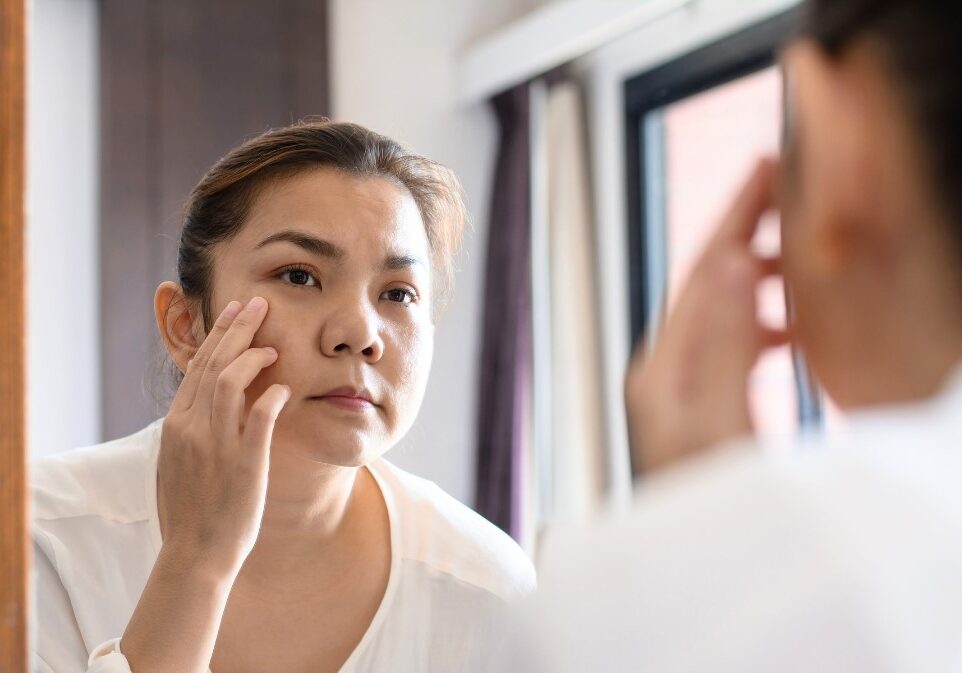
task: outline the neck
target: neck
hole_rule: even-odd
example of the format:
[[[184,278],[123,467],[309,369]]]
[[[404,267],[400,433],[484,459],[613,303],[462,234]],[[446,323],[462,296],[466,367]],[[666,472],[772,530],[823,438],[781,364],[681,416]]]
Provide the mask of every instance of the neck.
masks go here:
[[[851,407],[866,407],[880,405],[903,404],[921,401],[937,395],[946,382],[947,377],[962,361],[962,337],[942,339],[928,335],[912,345],[910,339],[890,339],[892,348],[883,353],[881,348],[876,351],[878,365],[872,368],[871,373],[859,374],[859,394],[842,406]]]
[[[257,540],[242,569],[241,575],[247,584],[269,584],[277,578],[307,577],[322,567],[334,572],[355,562],[358,553],[368,553],[370,546],[389,548],[390,533],[386,509],[378,485],[366,468],[332,466],[317,462],[274,446],[272,450],[268,488],[263,515]],[[158,510],[162,537],[167,531],[166,503],[162,499],[163,489],[158,486]],[[166,477],[158,472],[158,481]]]
[[[945,248],[939,252],[929,248],[922,257],[926,262],[906,266],[893,272],[890,282],[874,281],[861,294],[862,300],[847,305],[859,307],[858,315],[851,311],[836,316],[835,322],[846,334],[844,348],[837,353],[839,363],[832,388],[839,391],[836,401],[844,408],[850,408],[921,401],[938,393],[946,381],[946,377],[962,362],[962,298],[955,275],[956,266],[951,263]]]
[[[271,457],[270,478],[263,517],[257,541],[244,566],[245,575],[273,575],[284,569],[317,568],[319,564],[337,564],[350,561],[359,534],[374,510],[374,503],[377,486],[365,468],[334,466],[316,462],[290,452],[274,450]]]

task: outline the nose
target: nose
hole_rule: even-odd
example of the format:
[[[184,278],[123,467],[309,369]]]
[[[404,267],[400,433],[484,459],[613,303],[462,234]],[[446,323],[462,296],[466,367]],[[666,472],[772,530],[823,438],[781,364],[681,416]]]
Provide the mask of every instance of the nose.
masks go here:
[[[355,301],[339,306],[329,314],[321,333],[321,348],[324,355],[331,357],[360,356],[372,364],[380,360],[385,347],[379,331],[380,319],[376,312],[364,301]]]

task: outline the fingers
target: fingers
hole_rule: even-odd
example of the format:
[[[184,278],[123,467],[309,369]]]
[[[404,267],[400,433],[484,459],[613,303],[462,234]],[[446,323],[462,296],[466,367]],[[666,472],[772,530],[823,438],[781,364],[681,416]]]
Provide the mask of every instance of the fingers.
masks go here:
[[[231,301],[225,308],[215,322],[209,333],[194,356],[189,362],[185,376],[179,387],[171,406],[171,410],[188,408],[193,404],[199,384],[205,371],[208,360],[242,308],[241,302]]]
[[[224,436],[235,436],[239,432],[245,404],[246,390],[263,369],[273,364],[277,359],[277,351],[270,347],[249,349],[236,358],[218,377],[214,388],[212,404],[212,426]]]
[[[238,313],[224,335],[220,339],[206,363],[197,391],[194,404],[206,405],[210,408],[215,387],[218,379],[225,369],[244,352],[250,348],[253,338],[266,316],[268,308],[266,300],[260,297],[255,297]]]
[[[774,257],[772,258],[756,258],[757,260],[758,272],[761,279],[773,277],[782,275],[781,258],[779,257]]]
[[[256,456],[261,462],[261,466],[269,457],[270,445],[275,424],[278,416],[290,398],[291,391],[289,387],[279,384],[274,384],[265,391],[252,406],[246,420],[242,442],[249,455]]]
[[[750,242],[757,228],[760,219],[775,203],[775,187],[778,164],[774,159],[767,158],[760,161],[723,219],[716,236],[716,241],[734,241],[746,244]]]
[[[789,329],[778,329],[765,327],[760,329],[761,341],[762,350],[772,349],[788,345],[792,342],[792,335]]]

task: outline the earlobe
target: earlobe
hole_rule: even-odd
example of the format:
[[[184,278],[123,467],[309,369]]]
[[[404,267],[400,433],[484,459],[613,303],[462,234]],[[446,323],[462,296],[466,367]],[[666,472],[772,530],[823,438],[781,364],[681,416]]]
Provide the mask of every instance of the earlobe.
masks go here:
[[[178,284],[168,280],[159,285],[155,293],[154,304],[155,317],[158,329],[167,351],[181,372],[185,372],[189,361],[195,354],[199,345],[195,336],[194,321],[189,300],[185,296],[182,287]]]

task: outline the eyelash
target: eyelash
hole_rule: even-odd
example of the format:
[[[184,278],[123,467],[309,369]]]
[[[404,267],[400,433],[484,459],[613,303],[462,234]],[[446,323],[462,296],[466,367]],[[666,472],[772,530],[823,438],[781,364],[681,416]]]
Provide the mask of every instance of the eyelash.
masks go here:
[[[301,272],[306,274],[314,281],[313,285],[302,283],[293,283],[289,279],[285,281],[292,286],[303,287],[319,287],[320,283],[312,269],[297,265],[292,265],[283,268],[277,273],[277,277],[282,279],[287,275],[293,272]],[[408,301],[396,301],[394,302],[405,306],[416,303],[419,299],[418,295],[414,291],[407,288],[393,288],[381,293],[382,297],[390,293],[397,292],[403,292]]]
[[[404,288],[393,288],[382,293],[382,297],[390,293],[397,292],[403,292],[407,297],[409,301],[394,302],[406,306],[416,303],[419,299],[418,295],[410,289]]]
[[[313,285],[302,283],[294,283],[289,280],[286,280],[287,283],[294,286],[303,287],[319,287],[320,284],[315,274],[311,269],[297,265],[293,265],[282,268],[277,274],[277,277],[282,279],[287,275],[293,272],[302,272],[306,274],[314,281]]]

